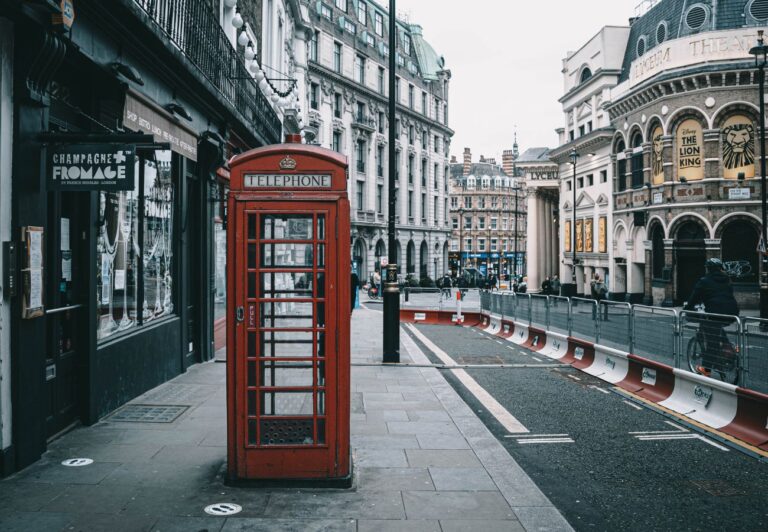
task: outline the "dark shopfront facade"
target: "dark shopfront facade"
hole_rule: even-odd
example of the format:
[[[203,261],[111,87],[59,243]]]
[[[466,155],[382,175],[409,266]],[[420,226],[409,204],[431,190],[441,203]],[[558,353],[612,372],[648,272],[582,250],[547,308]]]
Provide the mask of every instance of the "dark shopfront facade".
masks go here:
[[[11,298],[11,390],[12,445],[2,450],[2,475],[22,468],[38,460],[50,439],[78,423],[91,424],[138,395],[185,371],[190,365],[213,358],[216,289],[215,228],[220,221],[222,188],[216,171],[230,151],[225,138],[234,137],[247,148],[278,142],[280,122],[238,61],[225,36],[202,50],[201,35],[217,35],[218,21],[204,0],[186,0],[184,12],[170,13],[179,2],[128,0],[74,2],[75,16],[71,29],[51,25],[54,2],[0,1],[0,14],[13,28],[14,59],[12,209],[13,240],[19,249],[18,268],[24,268],[28,249],[20,244],[24,227],[41,233],[40,294],[34,280],[20,285],[17,295]],[[135,183],[131,190],[61,190],[50,183],[49,159],[54,151],[87,150],[93,146],[128,146],[136,150]],[[30,296],[42,306],[30,304]]]

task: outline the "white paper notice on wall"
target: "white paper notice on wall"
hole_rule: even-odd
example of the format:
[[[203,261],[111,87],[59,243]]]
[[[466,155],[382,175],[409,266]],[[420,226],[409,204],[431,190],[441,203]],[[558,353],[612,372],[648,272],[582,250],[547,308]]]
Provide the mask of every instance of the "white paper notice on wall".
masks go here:
[[[43,286],[42,277],[43,277],[41,269],[31,269],[30,274],[29,308],[34,309],[40,308],[43,306],[42,301],[42,284]]]
[[[40,269],[43,267],[42,245],[42,231],[29,231],[29,268],[33,270]]]
[[[125,275],[126,271],[121,269],[122,270],[115,270],[114,282],[114,286],[115,290],[121,290],[125,289]]]
[[[62,251],[61,268],[61,276],[63,280],[68,282],[72,280],[72,252],[67,250],[68,251]]]
[[[66,251],[70,250],[70,220],[67,218],[61,218],[60,223],[61,228],[60,245],[60,251]]]

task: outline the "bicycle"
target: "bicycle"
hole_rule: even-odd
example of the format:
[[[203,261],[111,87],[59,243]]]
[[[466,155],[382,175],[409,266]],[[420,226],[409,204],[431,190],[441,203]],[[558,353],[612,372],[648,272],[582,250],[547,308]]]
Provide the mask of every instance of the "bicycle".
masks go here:
[[[695,335],[688,341],[687,350],[687,359],[690,370],[695,373],[717,379],[730,384],[737,384],[740,370],[739,363],[739,349],[731,343],[723,329],[719,327],[719,337],[714,339],[718,355],[708,357],[709,361],[710,371],[705,371],[704,362],[704,356],[707,344],[707,333],[700,324]]]
[[[376,285],[370,285],[367,292],[369,298],[373,300],[375,300],[379,299],[379,291]]]

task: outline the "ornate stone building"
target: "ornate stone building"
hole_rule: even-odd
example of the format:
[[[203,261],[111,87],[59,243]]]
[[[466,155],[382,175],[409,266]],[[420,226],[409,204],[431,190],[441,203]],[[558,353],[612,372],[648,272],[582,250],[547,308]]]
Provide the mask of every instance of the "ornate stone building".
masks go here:
[[[351,205],[353,263],[361,278],[368,278],[380,265],[380,258],[387,256],[388,154],[388,129],[391,125],[397,129],[397,254],[402,274],[410,273],[420,278],[442,274],[447,266],[450,228],[448,220],[448,153],[453,132],[448,126],[448,101],[450,73],[443,58],[424,40],[421,26],[403,21],[398,21],[396,59],[398,66],[396,76],[398,117],[395,124],[387,124],[388,78],[388,12],[373,1],[329,0],[304,3],[309,12],[310,25],[307,88],[309,105],[307,139],[345,154],[349,159],[349,190]]]
[[[473,163],[470,149],[465,147],[462,163],[452,159],[450,167],[450,212],[452,228],[450,266],[452,274],[457,275],[459,269],[473,268],[485,276],[490,271],[506,279],[507,275],[516,272],[518,276],[525,274],[526,234],[526,200],[521,181],[513,175],[507,175],[494,159],[481,156],[478,163]],[[514,150],[504,151],[503,166],[514,169],[514,159],[519,156],[516,142]]]
[[[703,1],[662,0],[631,24],[619,82],[606,106],[614,131],[611,143],[613,166],[613,268],[625,274],[616,276],[614,290],[625,291],[630,299],[658,305],[680,305],[687,299],[697,279],[704,273],[705,259],[721,256],[734,283],[742,307],[757,307],[758,251],[760,225],[759,122],[757,79],[749,49],[756,44],[758,29],[768,25],[768,0],[739,0]],[[616,286],[622,278],[625,286]]]

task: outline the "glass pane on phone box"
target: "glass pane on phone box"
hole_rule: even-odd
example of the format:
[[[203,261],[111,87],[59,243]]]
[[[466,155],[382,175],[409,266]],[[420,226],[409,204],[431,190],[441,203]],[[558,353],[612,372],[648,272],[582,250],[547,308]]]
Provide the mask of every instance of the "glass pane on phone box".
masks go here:
[[[275,392],[261,391],[261,415],[292,416],[304,416],[313,414],[313,394],[310,392]]]
[[[325,332],[317,332],[316,335],[316,345],[315,343],[316,355],[318,357],[325,357],[325,340],[326,336]]]
[[[317,363],[317,386],[325,386],[325,364],[326,364],[325,360],[319,360]]]
[[[312,333],[301,331],[260,331],[261,352],[261,356],[266,358],[271,357],[284,357],[307,358],[312,357]]]
[[[317,215],[317,240],[325,240],[326,235],[325,234],[325,215]]]
[[[318,272],[317,276],[315,297],[320,298],[325,298],[325,272]]]
[[[325,415],[325,397],[326,395],[324,391],[318,391],[317,394],[317,415]]]
[[[260,286],[261,290],[260,297],[273,299],[284,298],[311,298],[313,286],[312,279],[312,272],[279,272],[273,273],[269,273],[261,273],[261,277]]]
[[[261,381],[261,385],[267,387],[313,387],[313,365],[312,361],[302,362],[284,362],[264,361],[260,363]]]
[[[326,263],[325,264],[326,252],[326,245],[324,244],[318,244],[318,249],[317,268],[321,268],[325,267]]]
[[[312,239],[312,215],[265,215],[262,217],[261,230],[261,239],[290,240],[308,240]]]
[[[313,325],[313,303],[279,302],[260,303],[260,324],[262,327],[277,328],[311,328]]]
[[[261,245],[261,267],[311,268],[313,264],[312,245],[303,243],[269,243]]]

